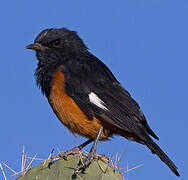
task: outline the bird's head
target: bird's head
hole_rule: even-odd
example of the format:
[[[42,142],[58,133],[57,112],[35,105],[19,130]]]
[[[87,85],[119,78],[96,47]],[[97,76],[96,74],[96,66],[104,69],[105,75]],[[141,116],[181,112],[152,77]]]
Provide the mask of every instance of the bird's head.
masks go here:
[[[36,38],[33,44],[26,46],[27,49],[31,49],[36,51],[36,54],[39,61],[42,64],[46,63],[50,61],[52,62],[55,58],[56,63],[58,61],[63,61],[65,56],[66,57],[79,53],[83,52],[87,50],[87,48],[83,42],[79,37],[75,31],[71,31],[65,28],[62,28],[58,29],[48,29],[44,30],[41,32],[39,34]]]

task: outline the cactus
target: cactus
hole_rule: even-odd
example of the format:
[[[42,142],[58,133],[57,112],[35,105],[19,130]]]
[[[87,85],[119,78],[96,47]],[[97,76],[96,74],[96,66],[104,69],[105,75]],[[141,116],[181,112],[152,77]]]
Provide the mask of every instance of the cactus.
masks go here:
[[[53,162],[49,164],[50,163],[42,163],[39,165],[31,169],[23,176],[18,177],[16,180],[123,180],[123,178],[121,174],[117,172],[106,163],[100,160],[93,160],[90,165],[83,173],[75,174],[74,172],[74,168],[77,167],[79,162],[80,158],[75,156],[68,156],[67,160],[60,159]]]

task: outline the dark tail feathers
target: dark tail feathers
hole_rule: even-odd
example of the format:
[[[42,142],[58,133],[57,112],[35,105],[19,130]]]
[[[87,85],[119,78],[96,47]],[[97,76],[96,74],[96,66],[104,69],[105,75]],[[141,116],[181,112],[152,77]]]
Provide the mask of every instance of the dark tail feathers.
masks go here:
[[[172,172],[178,176],[180,176],[177,170],[177,167],[175,165],[169,158],[156,143],[151,139],[149,139],[151,140],[147,142],[146,145],[152,152],[153,154],[157,154],[162,161],[172,170]]]

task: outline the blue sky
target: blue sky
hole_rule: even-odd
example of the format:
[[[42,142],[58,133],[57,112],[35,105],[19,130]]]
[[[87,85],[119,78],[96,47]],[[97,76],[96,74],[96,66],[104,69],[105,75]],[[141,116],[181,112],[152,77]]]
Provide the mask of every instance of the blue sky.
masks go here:
[[[187,112],[188,88],[187,78],[188,74],[188,32],[188,1],[184,0],[120,0],[116,1],[108,0],[100,0],[90,1],[86,0],[52,1],[48,0],[44,1],[27,1],[23,0],[15,1],[0,1],[0,14],[1,20],[0,67],[1,87],[0,92],[1,124],[0,129],[1,137],[0,160],[6,163],[19,172],[21,164],[21,146],[25,146],[27,154],[33,156],[37,151],[39,157],[46,158],[54,147],[66,150],[84,141],[81,137],[75,138],[56,118],[45,98],[36,86],[34,74],[37,62],[34,52],[29,51],[24,48],[27,44],[32,43],[37,34],[43,29],[53,27],[65,27],[78,31],[78,33],[90,49],[90,51],[103,61],[112,71],[120,82],[132,95],[140,105],[149,123],[160,139],[158,143],[163,150],[168,154],[178,167],[182,179],[188,179],[187,152],[188,148],[187,137],[188,116]],[[145,165],[129,173],[129,180],[150,179],[154,180],[165,179],[178,179],[163,163],[145,147],[136,143],[128,141],[121,137],[115,137],[112,141],[99,143],[98,152],[112,155],[126,153],[120,165],[126,167],[127,160],[130,168],[140,164]],[[8,179],[13,179],[10,172],[3,166]],[[4,179],[1,172],[0,179]]]

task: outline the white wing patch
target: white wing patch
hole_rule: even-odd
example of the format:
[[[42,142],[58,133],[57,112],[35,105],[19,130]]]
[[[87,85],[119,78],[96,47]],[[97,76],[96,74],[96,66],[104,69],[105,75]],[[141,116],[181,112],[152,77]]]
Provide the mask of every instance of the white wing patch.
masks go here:
[[[100,108],[104,110],[108,110],[109,111],[105,106],[105,104],[95,93],[91,92],[89,95],[89,98],[90,102],[94,104]]]

